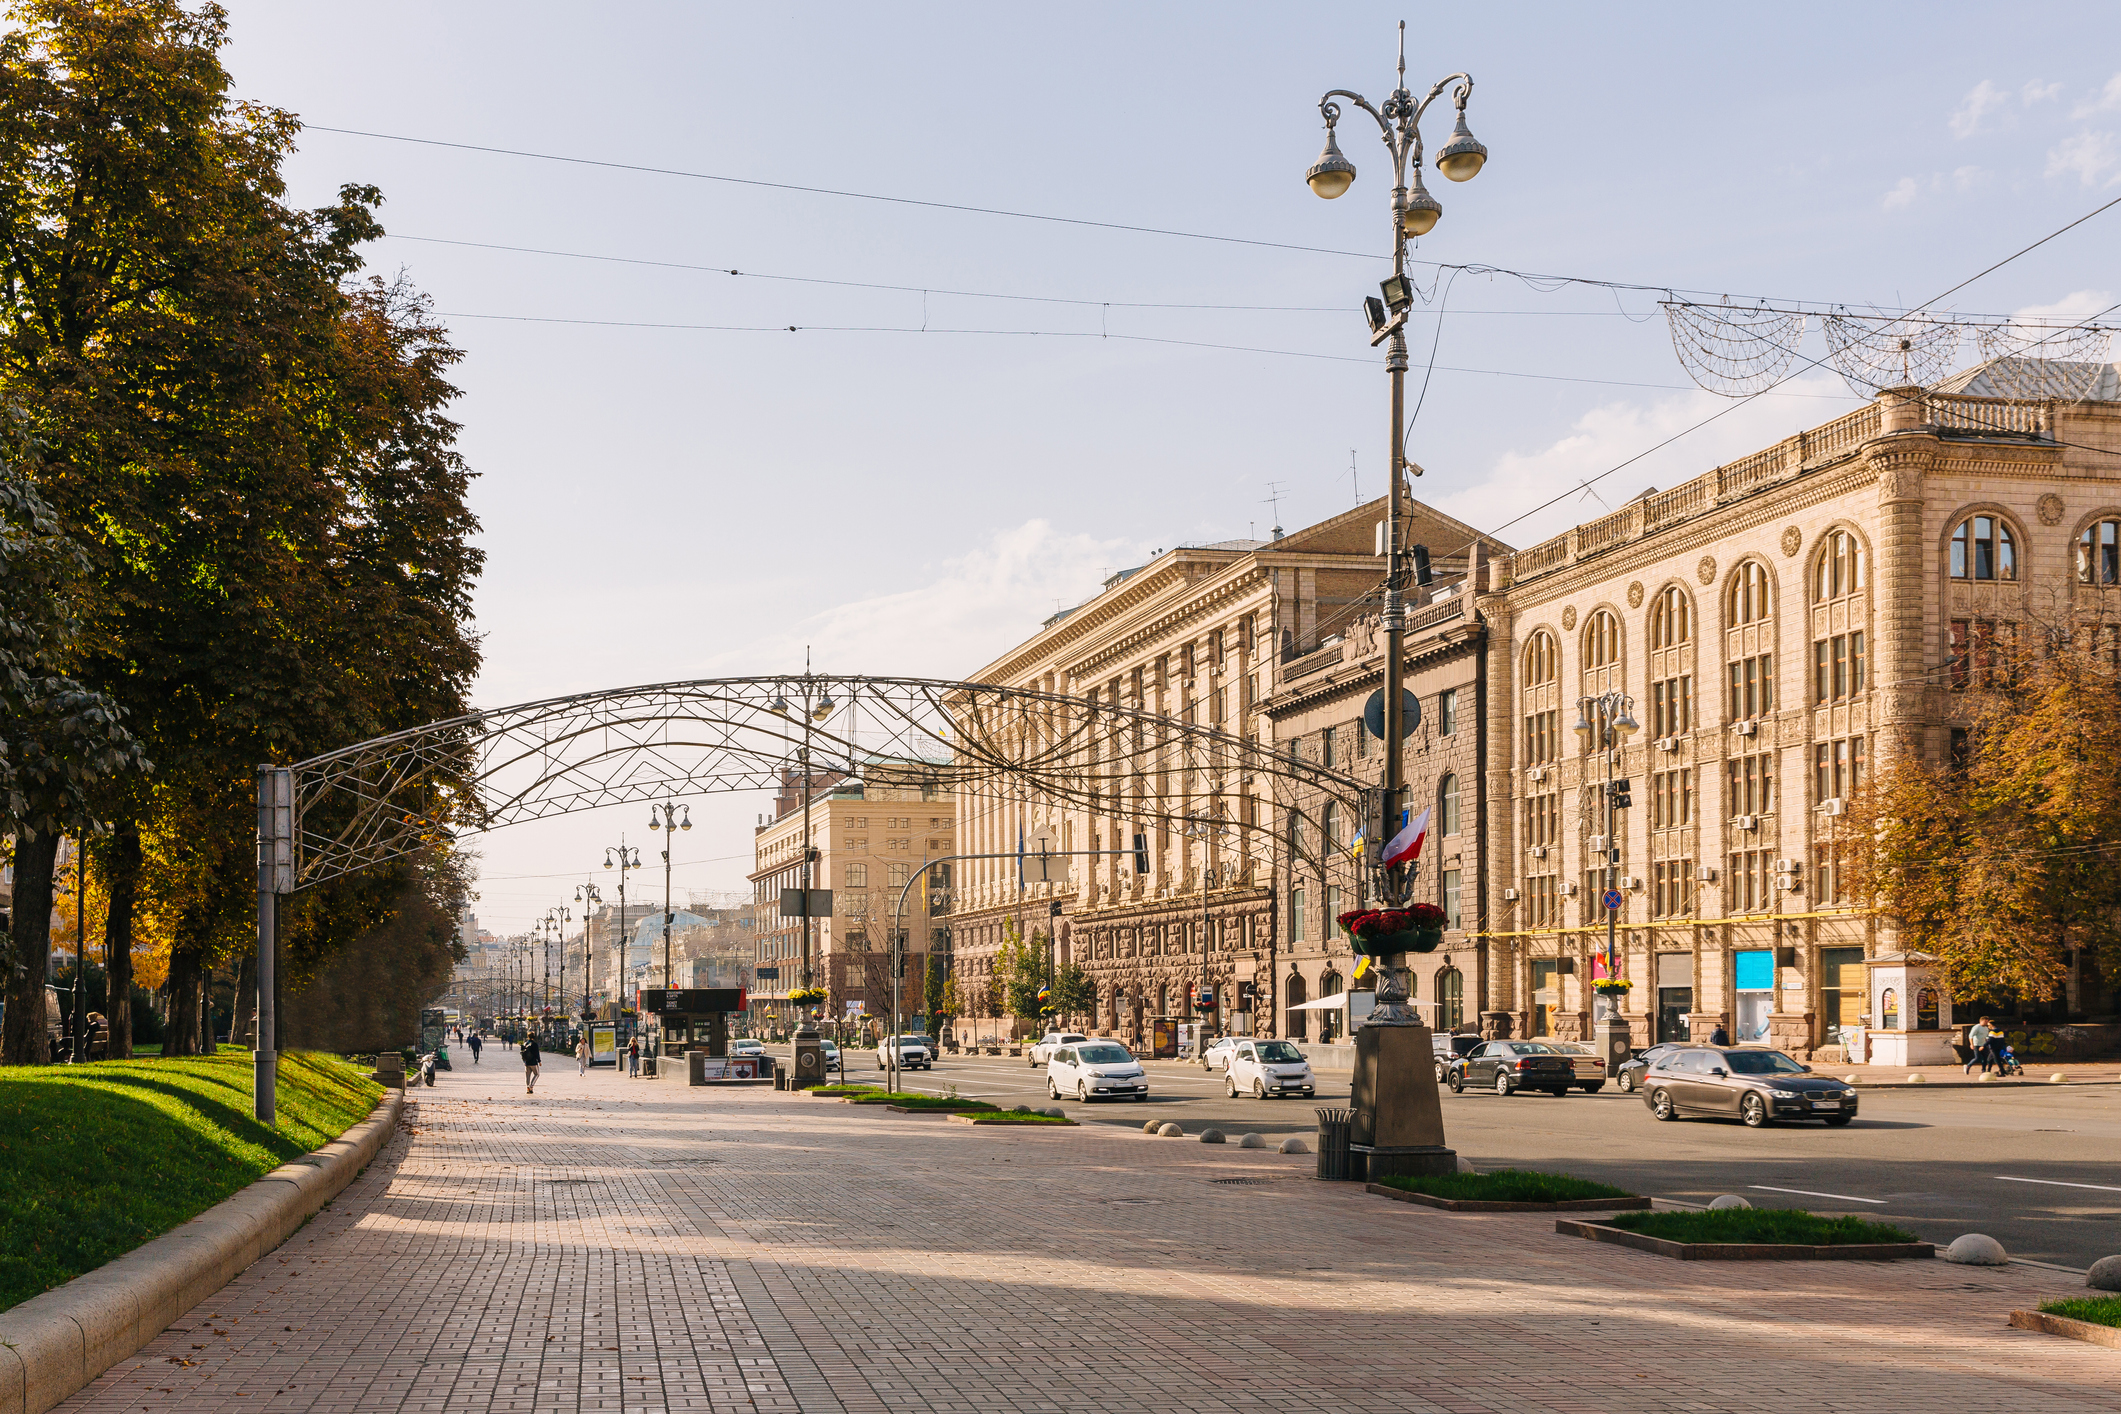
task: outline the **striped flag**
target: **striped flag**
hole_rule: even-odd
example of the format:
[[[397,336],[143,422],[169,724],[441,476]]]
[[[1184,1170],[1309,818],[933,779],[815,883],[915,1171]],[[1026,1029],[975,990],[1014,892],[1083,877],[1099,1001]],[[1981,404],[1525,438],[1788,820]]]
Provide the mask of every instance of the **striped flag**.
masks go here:
[[[1391,839],[1385,848],[1382,862],[1385,867],[1390,868],[1407,860],[1418,857],[1429,826],[1432,810],[1426,808],[1422,813]]]

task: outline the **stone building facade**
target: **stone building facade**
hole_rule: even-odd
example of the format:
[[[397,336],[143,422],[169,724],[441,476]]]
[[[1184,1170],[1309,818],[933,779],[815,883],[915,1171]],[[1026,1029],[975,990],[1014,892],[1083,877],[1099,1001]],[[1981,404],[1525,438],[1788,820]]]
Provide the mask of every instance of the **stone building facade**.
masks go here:
[[[1955,732],[1954,683],[1991,640],[2015,634],[2065,605],[2108,612],[2120,571],[2121,416],[2110,368],[2055,365],[2056,398],[1993,397],[1980,369],[1932,389],[1890,389],[1856,411],[1502,560],[1474,604],[1487,632],[1485,797],[1494,803],[1481,921],[1489,937],[1480,1025],[1486,1034],[1588,1037],[1597,1006],[1589,985],[1604,960],[1604,913],[1589,843],[1600,827],[1607,763],[1572,731],[1581,698],[1612,690],[1631,695],[1642,730],[1620,748],[1615,774],[1632,782],[1633,808],[1621,812],[1617,972],[1633,984],[1619,1008],[1637,1046],[1727,1029],[1735,1040],[1773,1043],[1803,1057],[1841,1044],[1855,1027],[1885,1024],[1867,976],[1900,957],[1890,930],[1853,908],[1839,870],[1843,805],[1867,777],[1906,751],[1942,760]],[[1914,1028],[1924,999],[1887,999]]]

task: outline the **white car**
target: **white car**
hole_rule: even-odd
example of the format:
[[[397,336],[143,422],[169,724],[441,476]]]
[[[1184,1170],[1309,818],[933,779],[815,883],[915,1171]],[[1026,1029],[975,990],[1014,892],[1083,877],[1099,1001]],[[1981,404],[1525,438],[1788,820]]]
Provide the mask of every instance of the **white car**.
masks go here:
[[[1098,1039],[1055,1045],[1047,1065],[1048,1093],[1054,1099],[1070,1096],[1084,1102],[1099,1098],[1146,1099],[1149,1088],[1144,1069],[1125,1046],[1113,1040]]]
[[[1056,1047],[1086,1042],[1092,1039],[1083,1034],[1050,1031],[1028,1049],[1029,1067],[1035,1069],[1048,1064]]]
[[[1259,1099],[1288,1095],[1316,1095],[1316,1080],[1307,1059],[1292,1042],[1277,1040],[1240,1040],[1227,1067],[1226,1090],[1232,1099],[1244,1091]]]
[[[1240,1043],[1238,1038],[1227,1037],[1218,1039],[1210,1044],[1204,1056],[1204,1062],[1207,1068],[1227,1071]]]
[[[844,1066],[840,1050],[836,1043],[830,1040],[822,1040],[821,1044],[824,1060],[824,1069],[829,1072],[838,1072],[844,1077]]]
[[[935,1053],[928,1038],[923,1035],[903,1035],[894,1039],[898,1049],[898,1066],[900,1070],[921,1069],[932,1069]],[[894,1043],[893,1038],[886,1038],[877,1049],[877,1069],[883,1070],[889,1069],[889,1049]]]
[[[767,1050],[763,1042],[754,1038],[740,1038],[729,1042],[727,1050],[730,1056],[764,1055]]]

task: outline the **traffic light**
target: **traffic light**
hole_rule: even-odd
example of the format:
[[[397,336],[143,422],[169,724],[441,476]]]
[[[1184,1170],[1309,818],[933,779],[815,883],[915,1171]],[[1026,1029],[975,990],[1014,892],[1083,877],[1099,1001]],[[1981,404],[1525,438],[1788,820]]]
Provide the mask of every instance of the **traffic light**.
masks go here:
[[[1415,575],[1416,585],[1427,586],[1432,582],[1432,573],[1429,552],[1425,545],[1413,544],[1410,549]]]
[[[1146,833],[1137,832],[1133,836],[1133,846],[1134,866],[1137,876],[1146,877],[1150,871],[1150,867]]]
[[[1614,809],[1625,809],[1631,807],[1630,781],[1624,779],[1611,782],[1608,787],[1610,803]]]

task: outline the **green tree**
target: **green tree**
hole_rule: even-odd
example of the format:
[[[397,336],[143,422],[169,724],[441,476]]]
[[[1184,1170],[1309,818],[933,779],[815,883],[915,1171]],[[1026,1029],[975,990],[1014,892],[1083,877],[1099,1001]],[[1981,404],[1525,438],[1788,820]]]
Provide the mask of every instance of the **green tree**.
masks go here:
[[[1088,975],[1080,965],[1070,962],[1061,965],[1057,970],[1053,991],[1053,1004],[1060,1014],[1075,1017],[1094,1016],[1096,999],[1094,986]]]
[[[285,205],[280,166],[299,128],[291,114],[230,98],[220,54],[227,18],[212,4],[190,12],[171,0],[21,0],[17,29],[0,39],[0,181],[12,198],[0,211],[0,394],[23,406],[46,453],[38,483],[95,577],[80,677],[122,707],[159,770],[152,789],[118,783],[100,805],[115,830],[110,946],[129,954],[134,917],[160,930],[171,951],[172,1051],[198,1043],[201,970],[249,949],[250,769],[461,711],[478,652],[465,626],[478,557],[464,500],[469,474],[454,450],[447,371],[457,355],[411,290],[359,279],[358,245],[380,233],[373,188],[346,187],[335,205],[306,212]],[[286,911],[282,929],[294,988],[398,910],[408,880],[446,889],[452,875],[404,866],[303,894]]]
[[[932,1033],[939,1035],[944,1019],[955,1013],[955,995],[947,986],[942,956],[931,952],[926,958],[922,1000],[928,1017]]]

